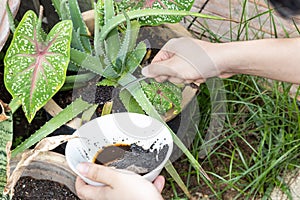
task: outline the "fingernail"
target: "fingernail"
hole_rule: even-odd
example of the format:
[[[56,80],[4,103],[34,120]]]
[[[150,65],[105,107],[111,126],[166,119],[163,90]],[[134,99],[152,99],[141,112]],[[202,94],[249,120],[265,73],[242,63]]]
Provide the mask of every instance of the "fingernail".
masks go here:
[[[148,67],[146,67],[142,68],[142,72],[141,70],[142,75],[147,76],[149,75],[149,71]]]
[[[80,173],[83,175],[87,174],[89,169],[89,164],[87,163],[79,163],[76,167],[76,168],[79,172]]]

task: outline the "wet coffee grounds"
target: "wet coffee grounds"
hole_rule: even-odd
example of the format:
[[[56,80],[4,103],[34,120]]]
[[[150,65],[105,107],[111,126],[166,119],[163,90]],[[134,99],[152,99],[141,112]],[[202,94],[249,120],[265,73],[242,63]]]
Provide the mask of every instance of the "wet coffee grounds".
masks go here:
[[[128,145],[120,144],[116,144],[105,147],[97,152],[97,153],[94,157],[94,163],[112,167],[119,169],[125,169],[142,175],[147,173],[153,170],[162,163],[168,151],[169,146],[166,144],[160,149],[153,149],[152,151],[149,149],[146,150],[142,147],[135,144]]]

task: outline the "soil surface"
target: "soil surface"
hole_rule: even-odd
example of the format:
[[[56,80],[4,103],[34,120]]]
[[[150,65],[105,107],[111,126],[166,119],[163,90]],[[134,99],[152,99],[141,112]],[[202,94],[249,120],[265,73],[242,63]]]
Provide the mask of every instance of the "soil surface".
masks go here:
[[[56,182],[45,180],[40,180],[34,179],[30,177],[22,177],[18,182],[16,186],[15,187],[15,193],[13,197],[13,200],[75,200],[79,199],[76,195],[71,192],[67,187]]]

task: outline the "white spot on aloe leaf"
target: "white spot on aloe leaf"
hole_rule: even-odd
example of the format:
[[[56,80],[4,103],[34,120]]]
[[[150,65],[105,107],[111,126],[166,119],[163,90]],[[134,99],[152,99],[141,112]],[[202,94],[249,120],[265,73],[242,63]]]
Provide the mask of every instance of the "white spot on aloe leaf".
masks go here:
[[[45,41],[41,41],[41,37],[38,36],[41,30],[37,30],[38,26],[37,25],[38,21],[37,17],[33,11],[28,11],[24,16],[16,30],[12,41],[4,60],[5,68],[4,75],[6,87],[14,98],[19,97],[22,101],[22,107],[28,120],[31,121],[38,110],[45,105],[50,98],[60,89],[64,82],[67,68],[70,58],[70,48],[72,29],[72,23],[68,20],[60,22],[55,26],[53,28],[47,36]]]

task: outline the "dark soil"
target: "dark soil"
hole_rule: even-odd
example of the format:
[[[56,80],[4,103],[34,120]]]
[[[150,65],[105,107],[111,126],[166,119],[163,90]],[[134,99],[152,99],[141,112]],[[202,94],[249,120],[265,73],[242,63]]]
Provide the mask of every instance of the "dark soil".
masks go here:
[[[79,199],[76,195],[71,192],[67,187],[56,182],[45,180],[40,180],[34,179],[30,177],[22,177],[18,182],[16,186],[15,187],[15,193],[13,197],[13,200],[75,200]]]

